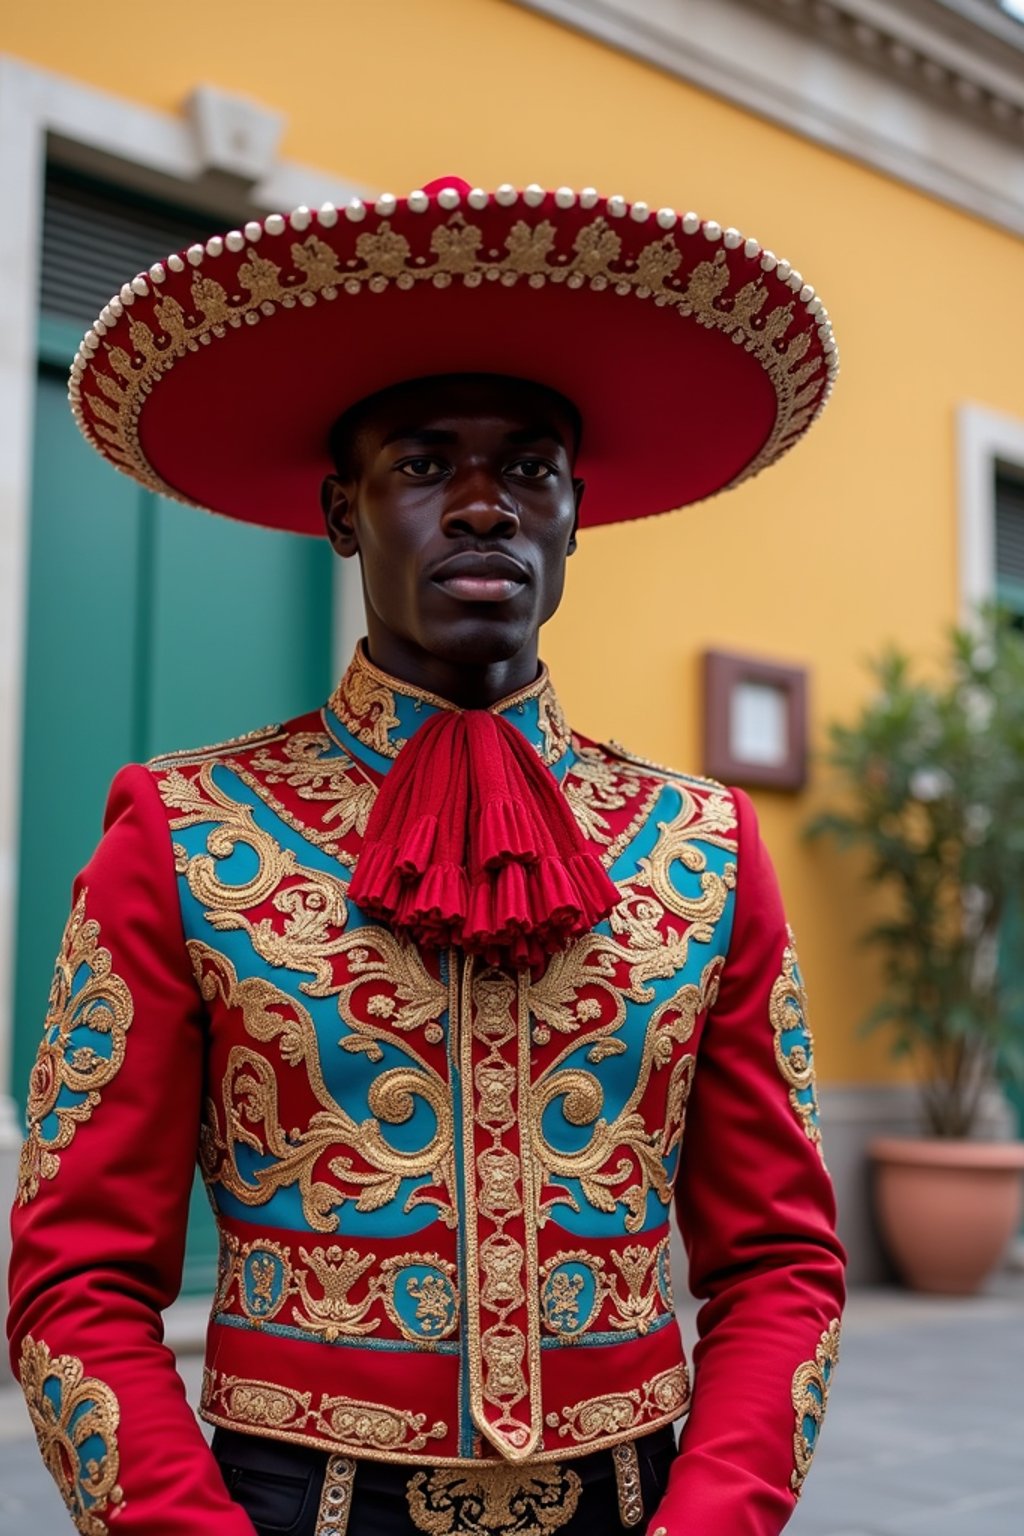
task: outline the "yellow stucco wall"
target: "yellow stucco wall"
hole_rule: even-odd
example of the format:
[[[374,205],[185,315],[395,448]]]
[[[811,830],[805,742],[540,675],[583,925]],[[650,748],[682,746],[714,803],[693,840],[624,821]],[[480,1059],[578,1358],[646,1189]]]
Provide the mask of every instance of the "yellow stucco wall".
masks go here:
[[[133,11],[111,0],[47,0],[35,6],[7,7],[0,23],[0,50],[171,113],[201,81],[247,94],[288,114],[284,154],[398,193],[448,171],[488,186],[500,181],[584,184],[697,211],[750,233],[795,263],[829,303],[844,358],[837,394],[807,443],[761,479],[701,509],[586,536],[572,566],[569,596],[544,645],[574,720],[591,735],[613,735],[657,759],[699,770],[698,657],[711,644],[809,664],[815,741],[827,718],[849,712],[867,687],[860,661],[890,637],[928,656],[957,604],[954,412],[969,400],[1024,418],[1022,242],[502,0],[273,0],[177,0],[172,8]],[[852,940],[867,915],[853,873],[834,853],[800,844],[811,796],[756,795],[812,987],[820,1074],[824,1082],[867,1080],[888,1071],[880,1048],[856,1038],[855,1022],[871,1000],[871,968]]]

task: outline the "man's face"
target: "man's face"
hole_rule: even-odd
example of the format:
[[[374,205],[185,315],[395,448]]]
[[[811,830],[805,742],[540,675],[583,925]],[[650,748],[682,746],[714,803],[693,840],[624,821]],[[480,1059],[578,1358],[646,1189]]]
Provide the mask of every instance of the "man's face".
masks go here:
[[[479,667],[509,660],[536,642],[537,630],[556,610],[563,591],[565,559],[573,549],[581,485],[572,475],[576,428],[571,409],[553,392],[525,381],[493,376],[457,375],[411,382],[381,394],[356,411],[353,430],[343,435],[337,474],[324,481],[323,500],[329,536],[338,554],[360,556],[372,654],[375,632],[444,662]]]

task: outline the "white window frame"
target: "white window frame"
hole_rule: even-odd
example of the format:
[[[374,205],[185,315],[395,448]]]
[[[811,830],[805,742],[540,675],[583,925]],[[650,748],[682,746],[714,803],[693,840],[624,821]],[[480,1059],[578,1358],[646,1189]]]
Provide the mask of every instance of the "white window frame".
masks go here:
[[[187,117],[162,113],[0,54],[0,272],[0,592],[0,883],[0,1154],[19,1141],[13,1102],[5,1090],[10,1074],[16,921],[17,867],[31,484],[31,437],[38,364],[38,285],[46,160],[52,155],[115,182],[194,204],[225,205],[202,185],[206,164],[201,138]],[[271,157],[265,177],[250,188],[238,182],[238,202],[252,208],[250,215],[328,201],[341,205],[364,188],[300,163]],[[362,604],[354,562],[339,562],[335,649],[344,656]],[[227,222],[238,216],[235,208],[225,212]]]
[[[995,541],[996,513],[996,471],[1003,464],[1024,473],[1024,419],[1002,413],[974,404],[965,404],[960,407],[957,420],[959,544],[959,590],[961,621],[967,624],[979,605],[995,598],[997,584]]]

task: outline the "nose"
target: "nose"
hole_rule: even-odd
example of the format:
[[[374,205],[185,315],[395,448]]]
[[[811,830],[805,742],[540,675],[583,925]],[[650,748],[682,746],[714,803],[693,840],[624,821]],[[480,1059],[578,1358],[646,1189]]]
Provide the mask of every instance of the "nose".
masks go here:
[[[520,524],[518,511],[510,500],[506,489],[489,474],[477,473],[467,477],[456,476],[450,484],[449,493],[441,519],[443,531],[450,536],[469,535],[476,538],[511,538],[518,532]]]

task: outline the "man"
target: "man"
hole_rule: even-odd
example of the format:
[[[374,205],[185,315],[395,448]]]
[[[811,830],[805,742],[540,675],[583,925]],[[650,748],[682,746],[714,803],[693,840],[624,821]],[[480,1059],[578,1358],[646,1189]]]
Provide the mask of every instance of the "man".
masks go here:
[[[107,306],[74,364],[71,401],[85,433],[115,464],[157,489],[237,517],[312,531],[316,489],[334,550],[361,561],[368,635],[324,710],[229,743],[122,770],[112,789],[103,840],[76,885],[31,1088],[15,1228],[10,1329],[13,1356],[44,1454],[79,1530],[160,1533],[507,1533],[704,1532],[768,1536],[784,1527],[809,1467],[837,1357],[843,1271],[820,1140],[802,981],[771,869],[745,796],[658,768],[570,732],[538,653],[538,630],[557,608],[578,524],[666,510],[735,482],[784,452],[821,409],[835,369],[828,317],[800,275],[733,231],[592,193],[471,189],[449,178],[409,197],[270,218],[150,268]],[[211,1456],[188,1408],[158,1321],[178,1285],[195,1148],[221,1230],[221,1263],[208,1340],[201,1413],[217,1430]],[[674,1199],[702,1312],[693,1391],[673,1311],[666,1222]],[[678,1456],[671,1425],[688,1413]]]

